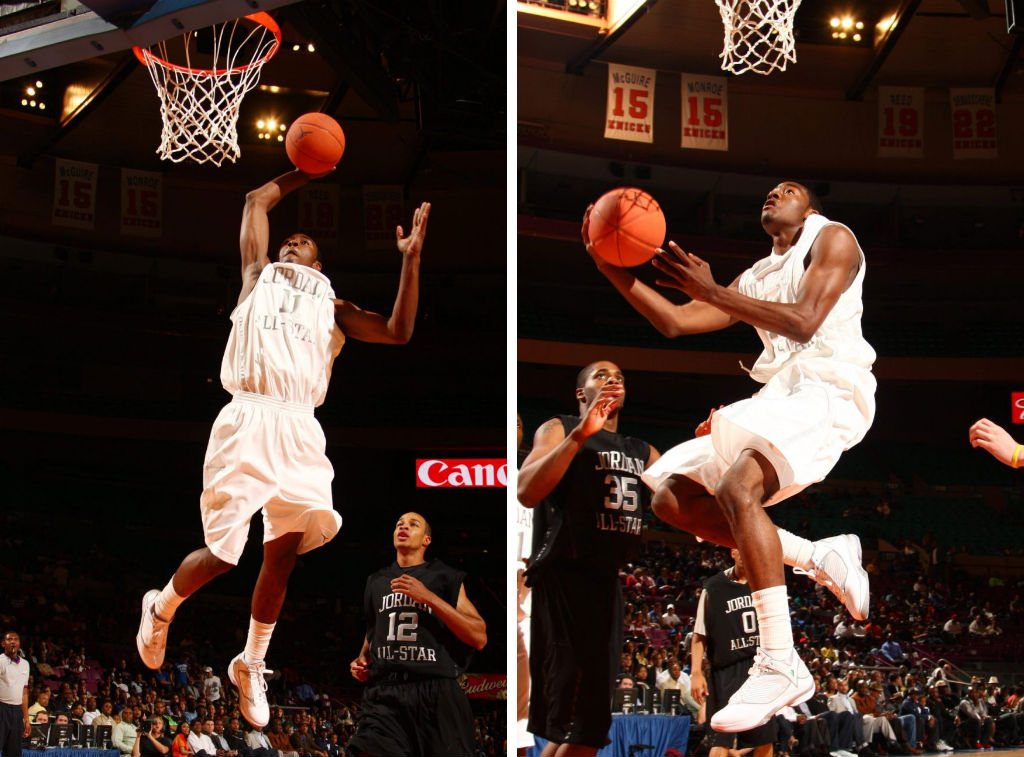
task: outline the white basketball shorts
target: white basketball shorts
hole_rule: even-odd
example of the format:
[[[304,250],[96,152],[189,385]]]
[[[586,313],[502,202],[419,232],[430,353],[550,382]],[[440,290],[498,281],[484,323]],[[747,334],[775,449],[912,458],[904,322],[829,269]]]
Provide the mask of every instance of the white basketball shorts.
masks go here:
[[[751,449],[763,453],[778,474],[780,490],[764,504],[772,505],[823,479],[838,461],[841,454],[861,440],[870,426],[874,415],[874,379],[868,370],[849,370],[850,376],[823,376],[795,365],[771,378],[756,395],[718,410],[712,418],[711,433],[685,442],[668,450],[643,475],[643,479],[652,490],[671,475],[685,475],[701,484],[713,495],[721,478],[744,450]]]
[[[204,488],[200,503],[206,545],[216,557],[232,564],[238,563],[247,540],[250,520],[258,511],[263,510],[264,543],[292,532],[305,533],[298,552],[303,553],[324,545],[336,535],[341,525],[341,516],[333,509],[331,489],[334,471],[325,453],[326,445],[324,434],[311,406],[285,402],[260,395],[240,392],[220,412],[212,428],[204,465]]]

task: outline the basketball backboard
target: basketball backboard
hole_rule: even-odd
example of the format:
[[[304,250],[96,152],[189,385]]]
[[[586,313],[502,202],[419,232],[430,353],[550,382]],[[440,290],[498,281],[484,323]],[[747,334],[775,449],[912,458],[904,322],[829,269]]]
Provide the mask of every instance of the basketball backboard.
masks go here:
[[[246,0],[102,0],[88,0],[87,4],[72,0],[44,0],[22,3],[17,11],[0,16],[0,82],[137,46],[145,47],[181,34],[252,13],[254,5]],[[293,3],[297,0],[259,0],[259,10],[267,11]]]

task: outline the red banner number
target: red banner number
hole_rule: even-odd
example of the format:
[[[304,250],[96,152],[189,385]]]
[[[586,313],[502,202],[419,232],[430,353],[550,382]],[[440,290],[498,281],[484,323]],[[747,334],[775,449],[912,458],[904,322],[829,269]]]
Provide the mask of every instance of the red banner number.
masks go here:
[[[995,112],[990,109],[979,109],[973,112],[965,109],[958,109],[953,111],[954,138],[963,139],[969,139],[974,137],[991,139],[995,137]]]
[[[714,98],[710,97],[700,98],[694,96],[687,98],[688,106],[688,114],[687,124],[695,126],[703,124],[704,126],[713,128],[721,126],[722,122],[722,114],[721,110],[722,102],[722,98]],[[703,99],[703,122],[698,111],[698,101]]]
[[[85,181],[72,180],[62,177],[59,181],[60,190],[56,205],[67,208],[72,206],[79,209],[88,209],[92,207],[92,199],[93,183]]]
[[[646,90],[629,89],[629,117],[637,119],[647,119],[648,105],[647,98],[650,93]],[[615,106],[613,110],[613,115],[620,117],[624,115],[623,104],[623,87],[614,87]]]
[[[895,136],[897,126],[895,122],[898,122],[898,132],[900,137],[912,137],[918,135],[919,119],[917,110],[913,108],[894,108],[890,106],[884,109],[885,123],[883,130],[883,136]]]

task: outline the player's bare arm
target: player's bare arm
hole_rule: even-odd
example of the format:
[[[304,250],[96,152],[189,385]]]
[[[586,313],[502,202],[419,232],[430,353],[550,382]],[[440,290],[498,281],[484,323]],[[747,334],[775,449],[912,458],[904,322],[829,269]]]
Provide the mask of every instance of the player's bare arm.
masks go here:
[[[737,319],[707,303],[696,301],[680,305],[672,302],[637,278],[629,270],[609,264],[597,255],[589,239],[589,219],[593,204],[586,211],[581,232],[584,245],[600,271],[635,309],[643,316],[664,336],[672,338],[680,335],[702,333],[723,329],[734,323]]]
[[[703,705],[708,694],[707,682],[703,670],[703,663],[705,655],[705,639],[703,635],[694,633],[691,639],[691,694],[696,704]]]
[[[1015,468],[1024,465],[1024,450],[1017,452],[1019,444],[1004,428],[986,418],[982,418],[972,425],[969,431],[969,437],[972,447],[980,447],[988,452],[1002,464]]]
[[[436,616],[451,630],[460,641],[478,650],[483,649],[487,641],[486,624],[466,594],[464,586],[460,586],[457,605],[454,607],[430,590],[418,579],[407,573],[390,581],[392,590],[406,595],[414,601],[428,605]]]
[[[589,437],[601,430],[610,415],[618,405],[618,400],[625,392],[620,384],[609,383],[602,387],[578,425],[566,436],[560,420],[555,418],[542,425],[535,434],[533,448],[521,467],[518,476],[517,494],[518,500],[524,507],[533,508],[551,492],[565,474],[572,460]]]
[[[663,276],[657,284],[682,291],[698,302],[705,302],[737,319],[802,343],[809,341],[856,275],[860,264],[860,254],[855,240],[850,232],[841,226],[831,225],[821,231],[810,251],[810,263],[802,276],[796,300],[792,303],[768,302],[748,297],[738,292],[737,281],[726,288],[716,283],[707,262],[670,242],[668,250],[660,249],[652,263]]]
[[[391,344],[406,344],[412,336],[418,303],[420,255],[425,238],[431,204],[425,201],[415,210],[409,235],[405,235],[403,227],[396,227],[396,245],[403,258],[398,290],[391,315],[387,318],[378,313],[363,309],[346,300],[335,300],[335,320],[348,337],[367,342]]]
[[[274,208],[283,197],[311,180],[327,174],[310,175],[296,169],[275,178],[247,194],[241,222],[240,241],[242,284],[239,302],[245,299],[254,286],[262,270],[270,262],[268,254],[269,242],[269,211]]]
[[[350,672],[353,677],[362,682],[368,681],[370,664],[369,651],[370,646],[368,638],[364,638],[363,645],[359,654],[350,664]]]

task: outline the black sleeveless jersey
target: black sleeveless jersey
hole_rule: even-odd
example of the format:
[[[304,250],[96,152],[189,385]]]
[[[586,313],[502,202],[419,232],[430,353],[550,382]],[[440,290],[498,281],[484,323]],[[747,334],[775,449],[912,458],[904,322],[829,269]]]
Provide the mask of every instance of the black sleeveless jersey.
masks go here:
[[[733,581],[724,571],[709,578],[704,585],[706,596],[704,603],[704,622],[706,634],[706,655],[713,669],[719,669],[754,657],[759,641],[759,631],[749,585]]]
[[[465,572],[449,567],[439,560],[432,560],[412,567],[402,568],[396,562],[370,576],[366,584],[364,604],[371,661],[371,683],[393,673],[410,673],[420,677],[455,678],[463,672],[473,650],[457,638],[427,605],[416,603],[406,595],[391,590],[391,580],[405,574],[411,575],[455,608],[465,576]]]
[[[650,499],[649,490],[641,478],[651,451],[648,442],[601,429],[587,440],[571,462],[565,474],[555,488],[535,509],[530,574],[534,576],[551,565],[566,562],[613,570],[624,564],[640,548],[642,519]],[[580,417],[560,415],[566,437],[579,423]]]

